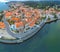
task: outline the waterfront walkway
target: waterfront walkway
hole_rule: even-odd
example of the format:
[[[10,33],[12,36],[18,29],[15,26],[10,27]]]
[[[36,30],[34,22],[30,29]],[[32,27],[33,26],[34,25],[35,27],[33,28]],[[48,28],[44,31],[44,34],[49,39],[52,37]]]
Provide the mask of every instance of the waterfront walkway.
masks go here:
[[[16,34],[11,31],[8,22],[6,20],[4,16],[3,22],[4,20],[5,26],[6,26],[6,30],[9,34],[10,35],[16,38],[18,38],[19,40],[17,40],[16,41],[14,40],[13,43],[23,42],[23,40],[25,40],[31,37],[32,36],[39,30],[40,30],[41,27],[46,23],[47,19],[49,18],[47,16],[45,20],[41,21],[41,23],[39,24],[39,27],[38,27],[37,26],[32,29],[30,29],[24,33],[24,32],[23,33],[17,33]],[[9,41],[7,41],[7,43],[9,43]],[[58,19],[60,18],[59,16]],[[12,43],[12,41],[10,41]],[[51,18],[51,17],[50,17]],[[6,41],[5,41],[6,42]]]
[[[6,39],[17,39],[13,37],[4,29],[0,29],[0,38],[4,37]]]
[[[30,35],[34,30],[37,31],[35,29],[39,28],[37,26],[33,28],[33,30],[31,29],[27,32],[23,33],[25,32],[21,33],[16,33],[16,34],[11,31],[8,23],[5,18],[5,16],[3,20],[4,22],[6,27],[6,31],[12,36],[16,38],[22,39],[23,37],[30,36]],[[39,23],[40,28],[39,26],[40,29],[44,24],[45,24],[43,20],[40,25]],[[31,31],[31,32],[30,33],[30,31]]]

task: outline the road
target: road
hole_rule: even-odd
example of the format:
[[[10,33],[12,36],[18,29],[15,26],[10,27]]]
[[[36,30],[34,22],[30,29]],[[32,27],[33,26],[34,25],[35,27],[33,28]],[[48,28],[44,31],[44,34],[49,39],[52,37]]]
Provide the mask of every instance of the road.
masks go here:
[[[20,38],[22,35],[19,34],[21,33],[16,34],[11,31],[8,23],[6,20],[5,16],[3,19],[3,20],[6,27],[7,32],[12,36],[16,38]]]
[[[16,33],[16,34],[11,31],[8,23],[6,20],[5,16],[3,19],[3,20],[6,27],[6,31],[12,36],[16,38],[21,38],[27,35],[28,33],[28,32],[24,33]],[[47,18],[39,24],[40,27],[44,24],[47,19]],[[29,32],[29,33],[30,33],[31,32]]]
[[[6,27],[6,31],[12,36],[16,38],[20,38],[26,36],[24,35],[28,34],[28,32],[24,33],[16,33],[16,34],[11,31],[8,23],[6,20],[5,16],[3,19],[3,20]],[[44,24],[47,19],[47,18],[39,24],[39,26],[43,26],[41,25]]]

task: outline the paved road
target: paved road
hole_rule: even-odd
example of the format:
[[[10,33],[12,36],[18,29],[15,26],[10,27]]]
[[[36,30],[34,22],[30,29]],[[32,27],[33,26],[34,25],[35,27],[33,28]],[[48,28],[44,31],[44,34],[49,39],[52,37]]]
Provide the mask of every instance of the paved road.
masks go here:
[[[3,19],[3,20],[6,27],[6,31],[12,36],[16,38],[21,38],[25,36],[31,32],[22,33],[18,33],[18,35],[16,32],[16,34],[11,31],[8,23],[6,20],[5,16]],[[39,26],[42,26],[45,22],[47,19],[47,18],[43,21],[42,22]]]
[[[15,34],[11,31],[8,23],[5,18],[5,16],[3,20],[6,27],[7,32],[12,36],[16,38],[20,38],[22,35],[19,34],[21,33]]]
[[[25,36],[31,32],[22,33],[18,33],[18,35],[16,32],[16,34],[11,31],[8,23],[6,20],[5,16],[3,19],[3,20],[6,27],[6,31],[12,36],[16,38],[21,38]],[[47,19],[46,20],[41,22],[39,26],[42,26],[45,22]]]
[[[28,32],[24,33],[16,33],[16,34],[11,31],[8,23],[6,20],[5,16],[3,19],[3,20],[6,27],[6,31],[12,36],[16,38],[19,38],[20,39],[24,37],[27,38],[26,36],[30,36],[30,34],[34,31],[35,27],[32,31],[31,28]],[[30,33],[30,31],[31,31],[31,32]]]

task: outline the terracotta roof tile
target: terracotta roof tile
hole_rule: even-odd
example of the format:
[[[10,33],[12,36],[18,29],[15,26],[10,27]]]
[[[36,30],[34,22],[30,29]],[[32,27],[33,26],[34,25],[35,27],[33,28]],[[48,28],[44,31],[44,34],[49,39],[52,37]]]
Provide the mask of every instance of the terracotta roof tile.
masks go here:
[[[5,17],[7,18],[12,15],[12,12],[6,12]]]
[[[20,18],[14,17],[12,17],[11,20],[16,21],[20,21]]]
[[[5,28],[5,24],[2,22],[0,22],[0,28]]]
[[[23,22],[22,22],[15,22],[15,26],[18,28],[25,25],[24,24]]]
[[[33,27],[35,25],[35,21],[32,21],[29,25],[29,26]]]

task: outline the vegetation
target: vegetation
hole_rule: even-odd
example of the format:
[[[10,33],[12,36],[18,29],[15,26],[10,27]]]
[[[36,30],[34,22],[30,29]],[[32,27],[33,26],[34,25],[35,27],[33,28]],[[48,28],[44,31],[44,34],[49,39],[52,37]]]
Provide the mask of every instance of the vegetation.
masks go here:
[[[46,18],[46,16],[44,16],[40,18],[42,19],[40,20],[45,20]]]
[[[15,30],[14,31],[15,33],[19,33],[19,31]]]
[[[54,18],[57,18],[57,16],[58,15],[54,14]]]
[[[46,6],[48,6],[52,7],[56,5],[60,4],[60,2],[56,2],[52,1],[54,2],[50,1],[51,2],[45,1],[47,2],[43,1],[39,1],[41,2],[37,1],[38,2],[33,1],[29,2],[31,1],[26,1],[28,2],[23,2],[23,3],[32,7],[35,8],[47,9],[50,8]]]
[[[50,17],[49,16],[47,20],[50,21]]]
[[[39,22],[34,23],[37,25],[38,25],[41,23]]]
[[[0,21],[2,21],[3,15],[3,11],[0,11]]]
[[[31,28],[29,27],[27,28],[25,29],[27,30]]]
[[[10,25],[14,24],[14,21],[10,20],[6,20],[8,21]]]
[[[0,21],[2,21],[3,15],[0,15]]]
[[[56,13],[52,13],[53,16],[54,14],[54,18],[58,18],[57,17]]]
[[[47,10],[51,7],[49,6],[47,6],[43,9]]]

